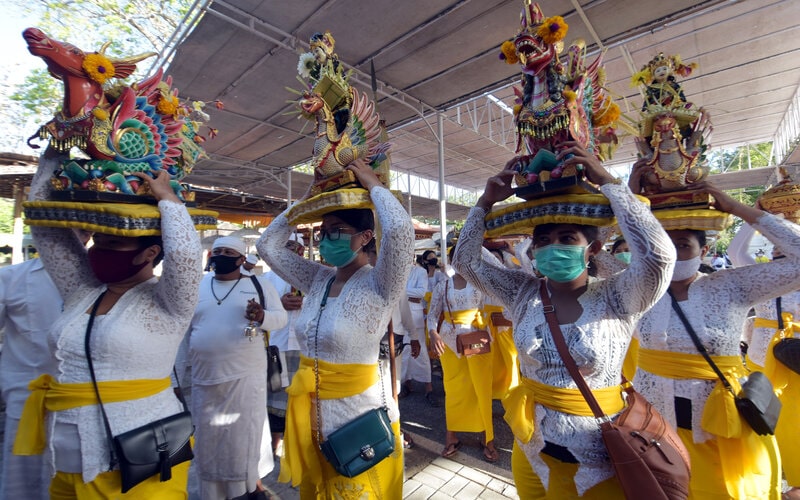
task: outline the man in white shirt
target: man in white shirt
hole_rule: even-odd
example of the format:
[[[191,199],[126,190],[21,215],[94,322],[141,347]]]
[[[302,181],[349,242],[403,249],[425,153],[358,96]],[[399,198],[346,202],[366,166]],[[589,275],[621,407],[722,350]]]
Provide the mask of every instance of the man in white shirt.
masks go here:
[[[267,497],[259,489],[259,480],[273,469],[269,425],[266,413],[266,357],[261,331],[281,328],[286,322],[286,313],[274,288],[265,278],[242,275],[241,266],[245,260],[245,245],[241,239],[227,236],[217,239],[213,244],[211,261],[214,272],[206,275],[200,285],[198,305],[189,329],[189,352],[192,368],[192,413],[196,424],[195,445],[195,462],[201,482],[200,488],[202,500],[250,500]]]

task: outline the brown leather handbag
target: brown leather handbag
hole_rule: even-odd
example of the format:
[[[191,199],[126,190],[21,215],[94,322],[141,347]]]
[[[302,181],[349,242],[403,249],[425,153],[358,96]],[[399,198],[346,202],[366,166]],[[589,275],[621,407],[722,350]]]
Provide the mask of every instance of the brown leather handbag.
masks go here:
[[[513,325],[512,321],[506,318],[502,312],[494,312],[490,314],[491,320],[494,326],[499,327],[512,327]]]
[[[690,461],[688,452],[676,432],[656,409],[622,376],[623,385],[626,395],[626,407],[614,421],[604,414],[570,354],[557,320],[547,289],[545,280],[541,280],[540,292],[550,330],[560,356],[598,421],[602,437],[618,479],[627,498],[632,499],[646,498],[650,500],[673,500],[689,498]]]
[[[457,334],[456,339],[456,343],[457,353],[467,357],[477,355],[486,354],[491,352],[491,338],[487,330],[476,330],[467,333]],[[445,293],[444,300],[451,318],[451,323],[454,329],[456,328],[455,324],[452,320],[452,312],[448,297],[448,293],[449,279],[445,285]],[[443,318],[442,315],[439,324],[440,329]]]

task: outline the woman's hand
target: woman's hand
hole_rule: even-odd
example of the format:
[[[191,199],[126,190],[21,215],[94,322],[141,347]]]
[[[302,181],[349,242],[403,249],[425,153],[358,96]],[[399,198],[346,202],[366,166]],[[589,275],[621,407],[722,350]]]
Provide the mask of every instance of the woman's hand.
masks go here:
[[[647,164],[649,160],[646,158],[641,158],[634,163],[628,182],[628,185],[631,191],[635,194],[641,194],[642,191],[641,180],[647,169]]]
[[[411,352],[412,358],[416,359],[419,355],[421,350],[421,345],[419,341],[420,340],[413,340],[410,342]]]
[[[383,186],[383,185],[370,165],[363,159],[359,158],[350,163],[345,169],[353,172],[361,185],[363,187],[369,191],[372,187],[379,186]]]
[[[598,186],[602,186],[610,182],[614,182],[615,178],[605,169],[595,155],[589,152],[577,142],[573,141],[565,141],[560,146],[561,149],[556,156],[558,160],[563,161],[563,166],[573,166],[582,165],[584,169],[587,179]]]
[[[725,212],[735,215],[741,218],[746,222],[752,224],[756,222],[765,212],[757,208],[745,205],[729,196],[729,195],[712,184],[707,182],[700,184],[699,188],[714,197],[714,207],[719,210]]]
[[[155,173],[155,177],[153,178],[143,172],[132,172],[131,174],[141,179],[148,185],[150,192],[155,198],[158,201],[166,200],[181,204],[182,203],[174,192],[170,182],[170,175],[164,170],[160,170]]]
[[[432,353],[434,358],[439,358],[444,352],[445,345],[440,335],[435,330],[431,330],[429,333],[431,347]]]
[[[494,203],[504,200],[514,194],[512,183],[514,176],[517,172],[514,167],[519,161],[519,157],[515,157],[508,161],[501,172],[487,180],[486,186],[483,194],[475,205],[489,211]]]

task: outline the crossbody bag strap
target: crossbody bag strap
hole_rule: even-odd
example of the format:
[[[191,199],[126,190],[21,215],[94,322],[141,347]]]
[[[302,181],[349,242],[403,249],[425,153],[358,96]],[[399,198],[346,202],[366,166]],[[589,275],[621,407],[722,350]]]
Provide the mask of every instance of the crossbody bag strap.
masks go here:
[[[90,344],[91,332],[96,314],[100,304],[107,291],[101,293],[94,303],[92,307],[87,325],[85,336],[85,353],[87,360],[94,389],[101,412],[106,433],[110,452],[110,458],[109,471],[112,471],[117,462],[114,450],[113,436],[105,409],[100,396],[92,361]]]
[[[785,327],[782,316],[782,299],[780,296],[775,299],[777,314],[778,329],[782,331]]]
[[[697,349],[716,374],[726,389],[735,397],[736,395],[732,387],[727,379],[711,357],[688,320],[674,295],[670,289],[667,290],[671,300],[673,308],[682,322],[687,332],[691,338]]]
[[[262,286],[259,281],[255,275],[249,275],[253,285],[257,292],[259,297],[259,302],[262,308],[266,313],[265,299]],[[266,337],[266,344],[268,347],[270,339],[269,336],[269,331],[264,330]]]
[[[568,371],[596,418],[603,424],[610,422],[609,417],[604,413],[585,380],[581,374],[577,365],[569,352],[565,339],[558,323],[557,317],[548,292],[546,280],[540,279],[540,294],[543,305],[544,314],[551,332],[552,337],[558,352]]]
[[[450,278],[448,278],[446,282],[445,289],[444,299],[447,309],[448,312],[451,317],[451,318],[450,322],[453,327],[454,331],[456,329],[456,325],[455,325],[450,303],[448,295],[449,285]]]

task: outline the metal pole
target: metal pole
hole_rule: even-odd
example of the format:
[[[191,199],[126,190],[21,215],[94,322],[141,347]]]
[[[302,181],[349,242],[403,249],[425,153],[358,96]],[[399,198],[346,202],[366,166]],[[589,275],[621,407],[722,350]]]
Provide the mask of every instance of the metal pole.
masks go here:
[[[447,220],[445,194],[445,175],[444,160],[445,156],[444,141],[444,115],[440,112],[437,116],[438,162],[439,201],[440,207],[440,234],[441,238],[440,243],[442,268],[445,269],[448,263],[447,254],[446,238],[447,234]]]

